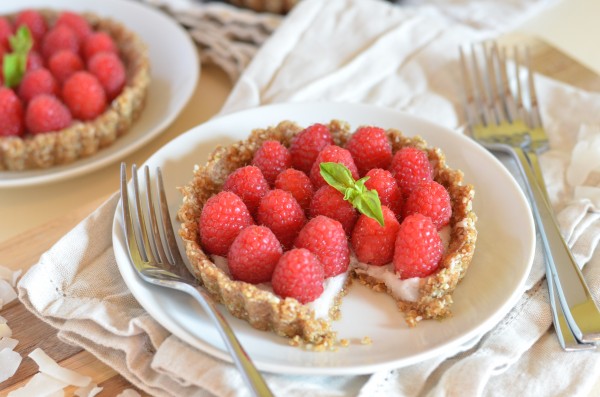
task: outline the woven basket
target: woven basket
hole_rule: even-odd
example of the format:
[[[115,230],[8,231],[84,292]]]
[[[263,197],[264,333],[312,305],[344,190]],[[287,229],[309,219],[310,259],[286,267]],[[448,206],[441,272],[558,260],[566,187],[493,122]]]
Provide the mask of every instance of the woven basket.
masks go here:
[[[251,9],[258,12],[268,12],[280,14],[285,14],[300,0],[229,0],[230,3],[234,5]]]

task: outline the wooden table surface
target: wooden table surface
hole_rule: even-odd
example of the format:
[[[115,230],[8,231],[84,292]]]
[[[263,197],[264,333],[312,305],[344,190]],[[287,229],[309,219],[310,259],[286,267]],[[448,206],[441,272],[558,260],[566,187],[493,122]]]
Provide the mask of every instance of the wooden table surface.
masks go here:
[[[22,363],[15,376],[0,384],[0,396],[4,396],[10,391],[23,385],[33,375],[37,372],[37,365],[26,356],[34,349],[40,347],[62,365],[92,377],[94,382],[105,389],[100,396],[114,396],[124,389],[132,387],[127,380],[80,348],[62,343],[57,339],[55,330],[28,312],[17,300],[2,308],[0,314],[6,318],[15,338],[21,341],[16,349],[23,357]],[[92,212],[109,196],[112,191],[107,192],[89,201],[56,220],[52,220],[0,243],[0,264],[9,268],[26,270],[36,263],[41,254],[49,248],[62,236],[87,215]],[[600,92],[600,77],[544,43],[525,36],[513,35],[501,38],[503,43],[521,43],[526,42],[531,46],[533,66],[536,71],[587,90]],[[208,85],[218,84],[217,97],[211,99],[212,110],[216,112],[224,100],[226,94],[230,88],[226,79],[220,72],[210,68],[204,72],[198,87],[199,92]],[[67,395],[72,395],[74,388],[67,389]],[[146,149],[146,157],[153,152]],[[194,112],[193,107],[188,107],[190,112]],[[117,185],[115,170],[115,191]]]

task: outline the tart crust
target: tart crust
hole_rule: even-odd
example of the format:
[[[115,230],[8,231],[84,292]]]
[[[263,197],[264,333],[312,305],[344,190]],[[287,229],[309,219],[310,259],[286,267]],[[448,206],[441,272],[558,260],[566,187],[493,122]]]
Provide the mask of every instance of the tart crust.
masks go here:
[[[227,176],[236,169],[249,164],[255,152],[265,140],[276,139],[288,147],[294,135],[302,131],[302,127],[291,121],[283,121],[274,127],[254,130],[247,140],[225,147],[217,147],[204,166],[195,166],[193,180],[182,188],[183,202],[178,213],[181,224],[179,232],[184,242],[187,255],[197,278],[217,300],[224,304],[232,315],[247,321],[255,328],[272,331],[280,335],[317,346],[319,350],[334,348],[338,342],[328,319],[315,319],[313,311],[293,298],[280,298],[251,284],[231,279],[215,265],[199,245],[198,219],[204,204],[211,196],[219,192]],[[420,283],[420,296],[417,302],[397,301],[399,309],[404,313],[407,323],[413,327],[420,319],[443,318],[449,316],[452,299],[451,294],[468,269],[474,251],[477,234],[475,227],[476,216],[472,210],[473,186],[463,184],[463,172],[450,169],[441,150],[436,148],[428,148],[426,143],[421,137],[407,137],[397,130],[387,130],[394,152],[402,147],[411,146],[425,150],[434,169],[434,179],[446,187],[451,195],[453,214],[450,222],[451,232],[450,243],[441,260],[439,269],[432,275],[422,279]],[[337,145],[344,146],[351,133],[349,125],[343,121],[333,120],[328,125]],[[389,292],[384,284],[368,276],[352,272],[351,276],[376,291]],[[336,301],[339,312],[340,295]],[[346,294],[346,287],[341,294]]]
[[[116,139],[125,134],[143,110],[150,81],[150,65],[147,48],[137,34],[127,29],[123,24],[108,18],[102,18],[92,13],[80,13],[88,21],[94,31],[102,30],[108,32],[112,37],[119,50],[119,54],[126,68],[126,84],[121,93],[109,103],[105,112],[93,120],[85,122],[75,121],[68,128],[58,131],[20,137],[0,137],[0,170],[19,171],[31,169],[41,169],[68,163],[94,154],[103,148],[112,144]],[[47,10],[39,10],[50,26],[58,18],[60,11]],[[13,19],[16,15],[9,15]]]

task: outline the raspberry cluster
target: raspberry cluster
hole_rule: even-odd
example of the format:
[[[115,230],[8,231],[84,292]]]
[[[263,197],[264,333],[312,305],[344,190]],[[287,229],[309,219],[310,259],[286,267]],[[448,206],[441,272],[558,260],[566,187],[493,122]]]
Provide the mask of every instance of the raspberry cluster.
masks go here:
[[[16,85],[7,84],[6,67],[0,69],[0,136],[23,136],[62,130],[72,124],[74,120],[86,121],[93,120],[105,111],[111,101],[120,94],[126,83],[126,69],[115,43],[108,33],[101,31],[95,31],[85,18],[77,13],[63,11],[53,23],[48,22],[42,14],[35,10],[28,9],[20,12],[14,18],[0,17],[0,65],[8,63],[7,59],[16,51],[14,38],[24,26],[29,32],[31,45],[26,55],[26,65],[24,73]]]
[[[327,126],[315,123],[295,136],[288,148],[276,141],[267,141],[256,151],[251,163],[232,172],[224,182],[222,192],[210,198],[203,208],[199,222],[200,244],[207,253],[227,257],[232,278],[250,283],[271,282],[275,293],[283,297],[292,297],[304,304],[315,299],[322,293],[324,280],[347,271],[352,250],[360,262],[375,266],[392,263],[399,278],[426,277],[437,270],[444,248],[438,231],[449,223],[452,212],[450,196],[446,188],[433,180],[433,170],[425,151],[412,147],[404,147],[394,153],[385,130],[371,126],[358,128],[343,147],[337,146]],[[342,164],[354,180],[367,176],[364,187],[377,192],[384,224],[358,211],[337,188],[330,186],[319,171],[321,163]]]

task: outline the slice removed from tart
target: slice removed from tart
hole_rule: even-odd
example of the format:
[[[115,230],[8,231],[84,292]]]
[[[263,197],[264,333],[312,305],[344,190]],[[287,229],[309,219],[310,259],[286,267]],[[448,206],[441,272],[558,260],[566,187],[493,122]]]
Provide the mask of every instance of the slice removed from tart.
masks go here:
[[[393,154],[405,147],[413,147],[425,152],[432,171],[433,179],[444,187],[449,194],[452,212],[448,225],[441,230],[445,237],[444,249],[435,271],[427,276],[400,280],[392,265],[376,266],[359,262],[354,254],[347,269],[342,274],[325,280],[323,295],[313,302],[302,305],[296,298],[276,296],[268,283],[256,285],[232,279],[227,268],[227,261],[206,251],[201,244],[199,219],[206,201],[221,191],[228,176],[238,169],[252,163],[254,155],[265,141],[278,141],[288,149],[296,136],[304,131],[304,127],[290,121],[283,121],[276,126],[254,130],[247,139],[229,146],[216,148],[205,165],[195,167],[193,179],[182,189],[183,203],[178,213],[181,224],[179,232],[184,242],[187,255],[198,279],[216,299],[225,305],[231,314],[246,321],[257,329],[267,330],[305,344],[311,344],[318,350],[333,349],[340,344],[330,322],[340,317],[340,305],[344,295],[350,290],[353,278],[375,291],[387,293],[394,299],[409,325],[414,326],[422,319],[441,319],[451,315],[452,293],[467,271],[474,252],[477,233],[475,226],[476,216],[472,208],[474,187],[463,183],[462,171],[452,169],[447,165],[443,152],[437,148],[429,148],[421,137],[407,137],[397,130],[391,129],[384,131]],[[334,144],[343,148],[352,135],[349,124],[334,119],[326,125]]]

